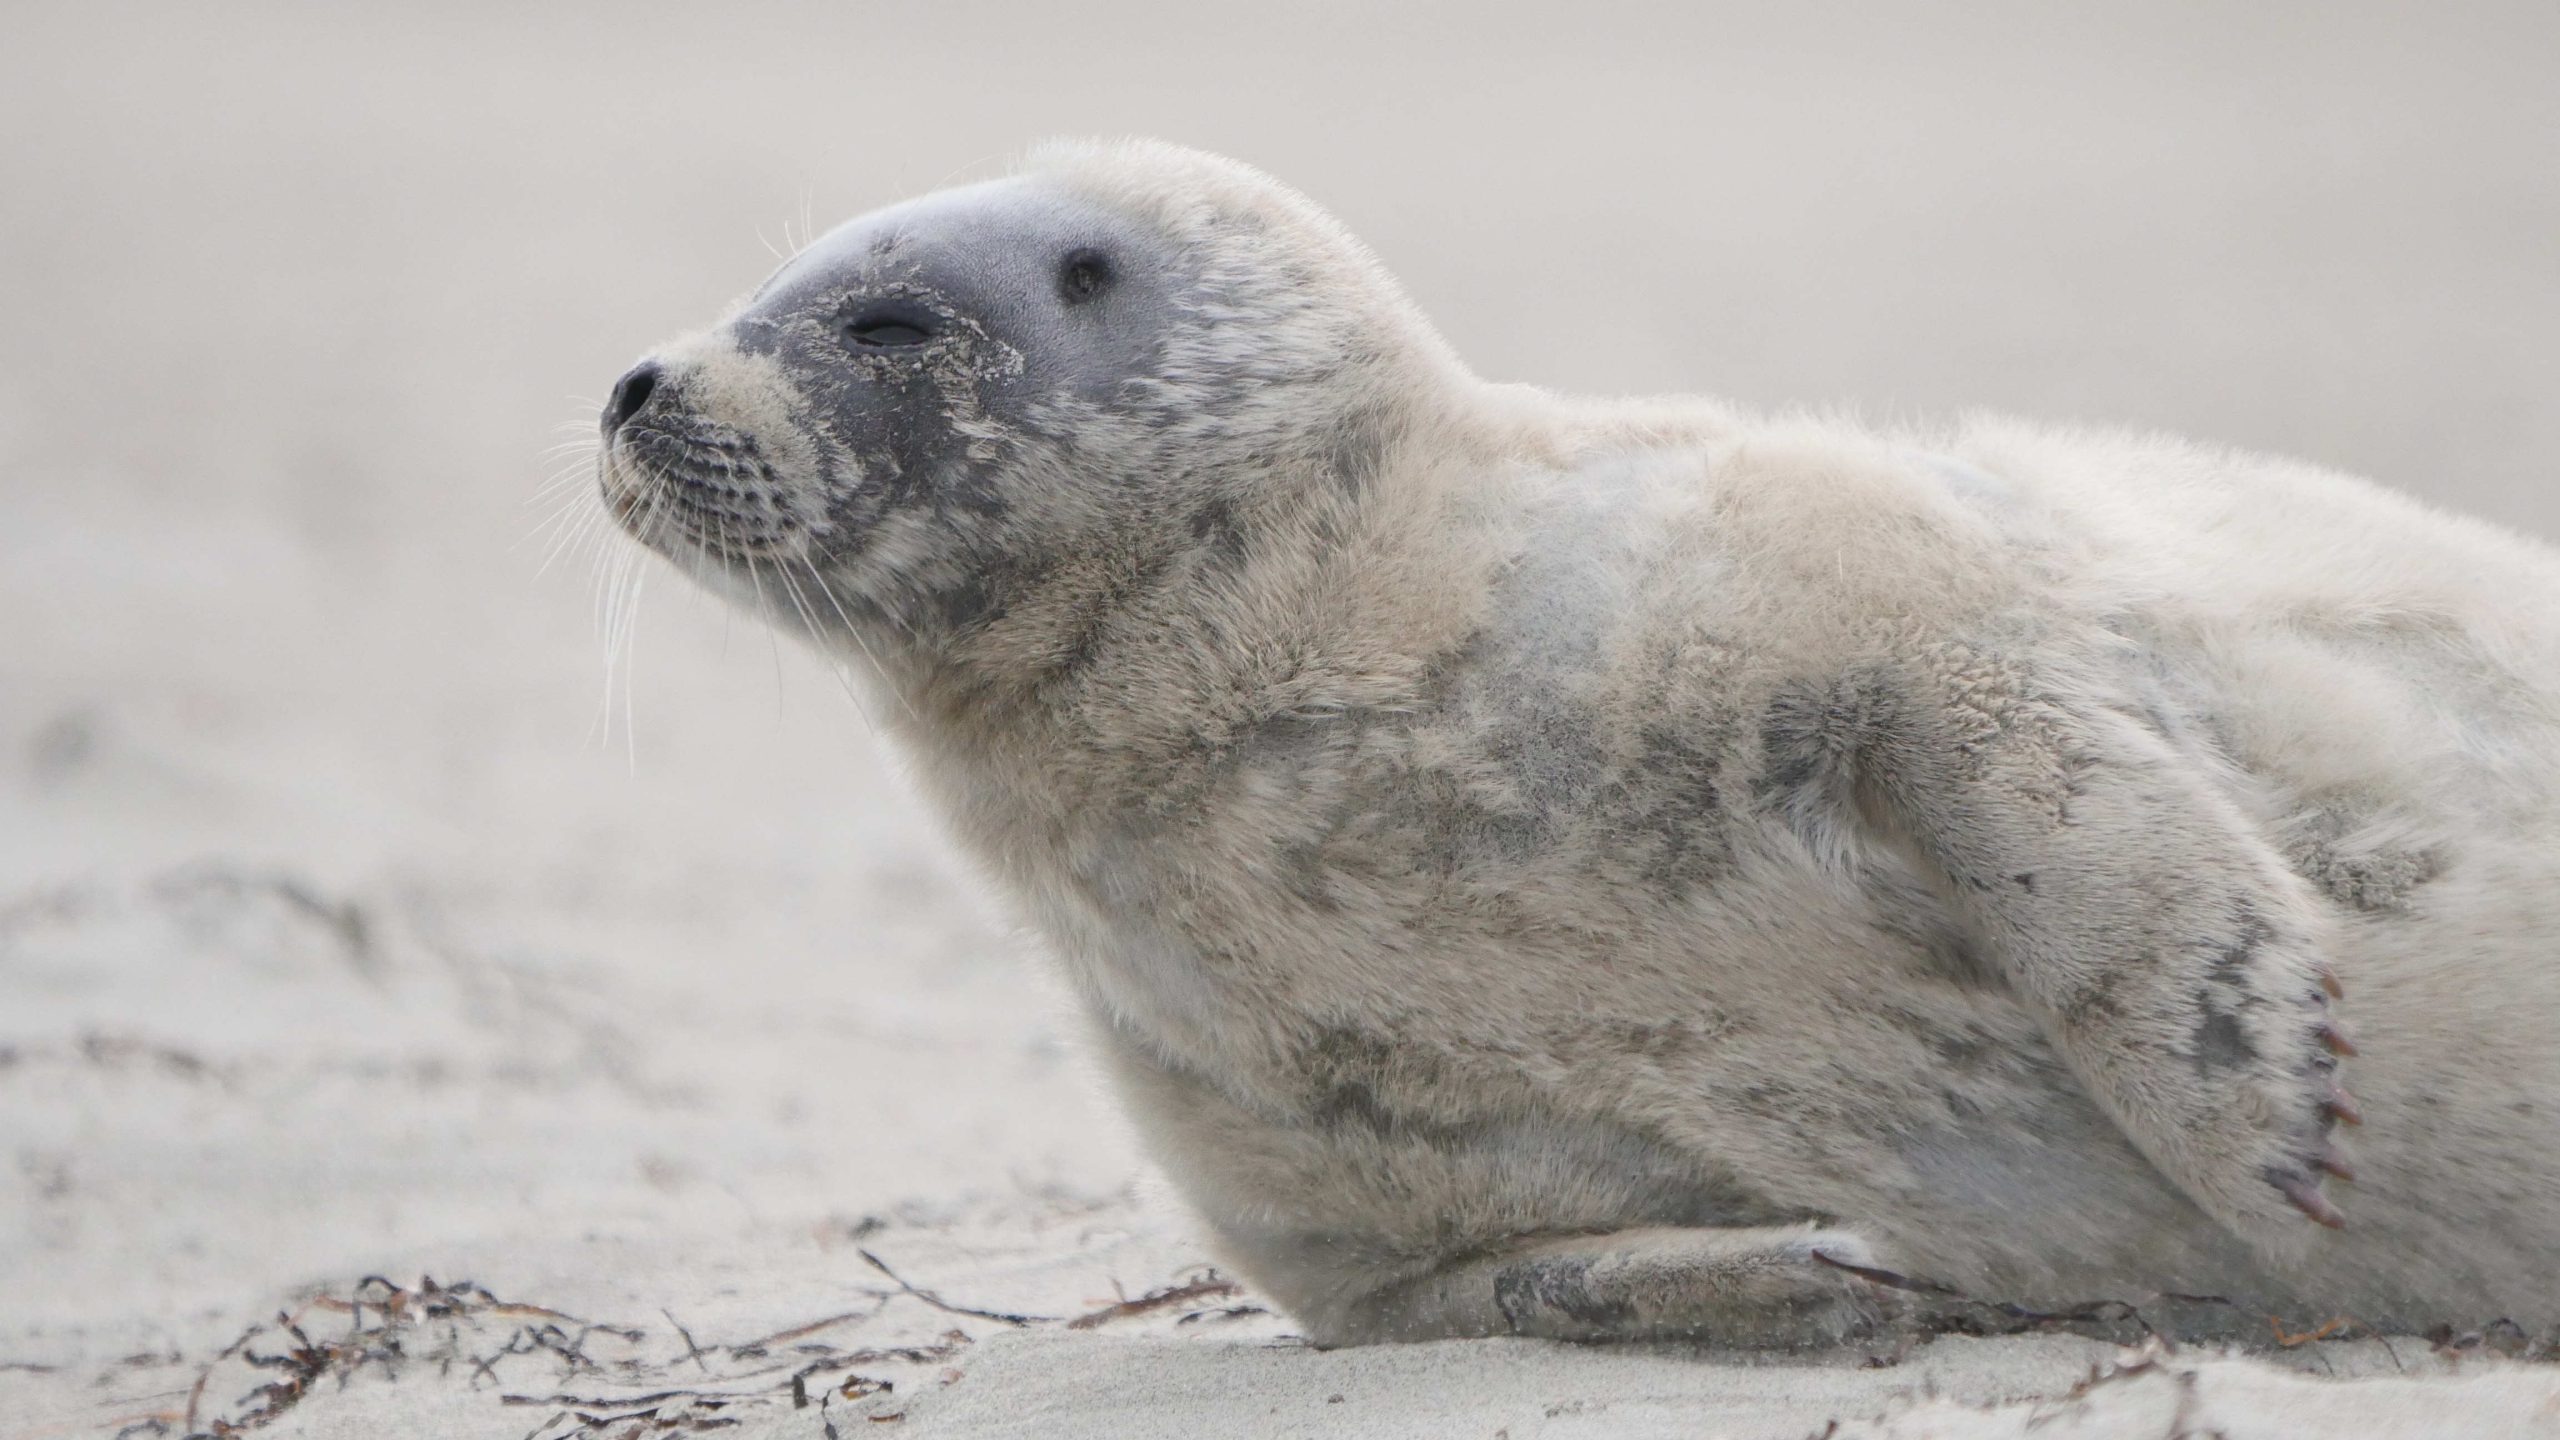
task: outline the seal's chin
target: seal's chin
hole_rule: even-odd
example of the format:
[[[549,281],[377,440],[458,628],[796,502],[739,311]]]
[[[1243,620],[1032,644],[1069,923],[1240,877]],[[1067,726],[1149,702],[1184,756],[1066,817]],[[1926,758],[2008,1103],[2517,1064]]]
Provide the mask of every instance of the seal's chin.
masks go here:
[[[633,538],[678,560],[744,564],[759,558],[789,558],[803,553],[811,527],[793,505],[793,491],[749,433],[699,417],[678,414],[624,424],[611,436],[600,459],[600,487],[610,513]]]

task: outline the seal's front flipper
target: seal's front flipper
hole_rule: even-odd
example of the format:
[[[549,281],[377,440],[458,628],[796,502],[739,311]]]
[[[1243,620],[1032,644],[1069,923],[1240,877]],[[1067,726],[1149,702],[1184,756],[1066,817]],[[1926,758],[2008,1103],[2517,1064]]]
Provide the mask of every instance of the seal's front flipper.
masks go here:
[[[2344,1218],[2323,1191],[2324,1176],[2350,1173],[2329,1132],[2354,1106],[2337,1083],[2338,1058],[2353,1051],[2328,1013],[2336,978],[2323,956],[2330,920],[2316,897],[2194,759],[2113,697],[2099,675],[1945,642],[1876,666],[1823,708],[1829,742],[1854,754],[1855,805],[1903,836],[1944,878],[1953,903],[1977,931],[1999,972],[2044,1012],[2063,1056],[2137,1148],[2217,1220],[2256,1240],[2295,1234],[2302,1215],[2334,1227]]]
[[[1575,1341],[1675,1340],[1732,1347],[1829,1347],[1874,1327],[1897,1309],[1900,1296],[1856,1272],[1877,1265],[1869,1246],[1852,1234],[1808,1228],[1652,1228],[1600,1234],[1524,1239],[1504,1249],[1469,1257],[1357,1297],[1316,1340],[1325,1345],[1512,1334]]]

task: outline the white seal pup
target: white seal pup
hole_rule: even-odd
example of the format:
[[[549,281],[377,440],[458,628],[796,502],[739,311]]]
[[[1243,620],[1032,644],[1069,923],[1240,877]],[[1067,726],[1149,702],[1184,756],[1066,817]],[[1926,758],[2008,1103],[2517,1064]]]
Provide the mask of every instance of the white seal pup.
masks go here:
[[[1145,1136],[1234,1263],[1325,1344],[1494,1333],[1785,1345],[1840,1337],[1883,1309],[1873,1266],[2024,1304],[2199,1291],[2268,1311],[2404,1327],[2560,1318],[2560,558],[2534,543],[2314,468],[2165,441],[1978,422],[1929,436],[1746,415],[1710,401],[1581,401],[1475,379],[1365,250],[1307,200],[1245,166],[1152,143],[1044,148],[1019,172],[856,219],[792,259],[715,329],[663,348],[618,383],[604,417],[603,495],[627,529],[715,590],[749,599],[873,677],[885,721],[964,845],[1056,947]]]

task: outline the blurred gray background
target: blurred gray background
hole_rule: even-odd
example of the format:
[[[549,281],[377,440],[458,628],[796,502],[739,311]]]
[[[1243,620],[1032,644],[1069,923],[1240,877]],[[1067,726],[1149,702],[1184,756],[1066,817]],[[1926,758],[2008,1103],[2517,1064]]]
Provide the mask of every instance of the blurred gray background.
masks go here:
[[[1582,391],[1696,391],[1904,418],[1970,407],[2156,428],[2307,457],[2547,536],[2560,526],[2560,4],[1240,5],[1157,3],[719,6],[8,5],[0,26],[0,1114],[0,1240],[0,1341],[191,1305],[255,1309],[272,1287],[446,1256],[486,1277],[541,1249],[548,1216],[582,1244],[771,1226],[947,1191],[1119,1186],[1136,1162],[1087,1088],[1025,950],[983,913],[826,673],[651,571],[631,673],[607,700],[589,560],[540,569],[546,447],[586,431],[612,379],[652,342],[705,321],[813,228],[948,182],[988,176],[1042,135],[1143,133],[1236,154],[1302,187],[1368,238],[1483,374]],[[368,923],[356,980],[203,918],[204,874]],[[521,1264],[595,1276],[625,1262],[592,1256]]]

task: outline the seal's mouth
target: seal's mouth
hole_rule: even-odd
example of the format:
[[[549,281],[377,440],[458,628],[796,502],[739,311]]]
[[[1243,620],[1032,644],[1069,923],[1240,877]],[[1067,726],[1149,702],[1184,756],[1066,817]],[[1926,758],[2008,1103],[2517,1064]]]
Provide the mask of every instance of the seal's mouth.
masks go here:
[[[805,547],[812,525],[785,473],[795,455],[777,455],[754,428],[736,423],[697,391],[720,389],[699,363],[678,367],[651,358],[620,380],[601,417],[600,491],[613,518],[633,538],[676,559],[750,562],[759,558],[796,555]]]
[[[673,540],[692,550],[737,559],[796,551],[807,527],[793,509],[784,481],[753,435],[697,415],[660,409],[618,427],[604,447],[601,481],[605,501],[617,521],[640,542],[665,551]]]

